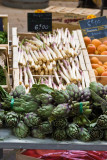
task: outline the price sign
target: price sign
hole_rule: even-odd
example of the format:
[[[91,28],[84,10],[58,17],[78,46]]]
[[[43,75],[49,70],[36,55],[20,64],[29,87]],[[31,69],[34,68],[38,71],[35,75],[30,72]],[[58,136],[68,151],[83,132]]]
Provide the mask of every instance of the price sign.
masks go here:
[[[96,18],[85,20],[79,21],[81,29],[82,29],[83,36],[87,36],[91,38],[92,39],[96,39],[94,38],[98,39],[102,38],[107,37],[107,20],[106,16],[102,17]]]
[[[31,32],[43,32],[52,31],[52,13],[28,13],[28,31]]]
[[[3,25],[2,18],[0,18],[0,31],[3,31]]]

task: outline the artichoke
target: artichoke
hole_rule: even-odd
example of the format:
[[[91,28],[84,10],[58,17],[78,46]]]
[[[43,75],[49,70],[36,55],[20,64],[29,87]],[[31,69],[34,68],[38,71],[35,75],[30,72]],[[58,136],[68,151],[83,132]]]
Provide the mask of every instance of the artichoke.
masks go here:
[[[73,119],[73,123],[75,123],[80,126],[86,126],[90,124],[91,123],[87,117],[83,115],[79,115],[81,116],[75,117]]]
[[[5,119],[5,115],[4,110],[0,110],[0,119],[3,120]]]
[[[50,104],[49,105],[43,106],[37,110],[37,112],[38,116],[39,116],[43,119],[47,119],[51,116],[52,110],[53,112],[54,106]]]
[[[53,138],[56,140],[61,141],[66,139],[67,138],[66,131],[64,130],[59,129],[55,130],[55,132],[53,134]]]
[[[47,121],[42,122],[39,126],[39,130],[44,134],[48,134],[52,133],[52,125]]]
[[[66,131],[69,138],[73,139],[77,139],[79,135],[79,126],[76,124],[72,123],[71,125],[70,123]]]
[[[89,131],[85,128],[80,128],[79,131],[79,140],[86,142],[90,141],[90,135]]]
[[[23,121],[20,121],[17,126],[18,127],[13,128],[13,133],[14,133],[16,137],[23,138],[27,137],[29,133],[29,128],[25,125]]]
[[[51,95],[50,94],[42,93],[43,94],[36,95],[35,100],[37,101],[35,102],[41,103],[45,105],[47,105],[51,103],[52,103],[53,99]]]
[[[91,97],[91,93],[89,88],[84,88],[81,92],[81,100],[80,98],[81,102],[90,101]]]
[[[68,85],[67,85],[66,89],[71,99],[71,101],[76,101],[74,100],[79,101],[80,101],[81,95],[81,93],[78,87],[78,86],[73,83]]]
[[[51,93],[51,94],[53,98],[57,105],[58,104],[67,103],[69,101],[70,97],[67,91],[66,90],[62,90],[58,91],[59,90],[53,90],[55,91]]]
[[[91,82],[90,85],[90,89],[95,92],[95,93],[103,98],[104,93],[104,89],[105,90],[103,85],[100,83],[95,82]]]
[[[52,112],[52,116],[56,118],[60,118],[65,117],[69,114],[70,111],[68,103],[62,103],[64,104],[59,104]]]
[[[8,128],[9,127],[15,127],[17,125],[18,121],[18,114],[12,111],[10,112],[8,112],[5,117],[5,122]]]
[[[25,124],[29,127],[38,126],[39,125],[41,121],[39,117],[37,116],[38,115],[32,112],[29,113],[25,114],[24,121]]]
[[[104,140],[107,141],[107,130],[104,130]]]
[[[0,128],[2,128],[3,124],[3,122],[0,118]]]
[[[100,129],[102,128],[99,128],[96,124],[94,125],[90,128],[90,134],[91,140],[95,140],[93,141],[97,140],[101,140],[103,138],[103,134],[104,132]]]
[[[45,135],[38,129],[34,128],[31,133],[32,135],[32,137],[41,139],[45,138]]]
[[[107,129],[107,115],[100,115],[97,120],[97,126],[104,129]]]
[[[59,118],[61,119],[57,119],[52,122],[53,126],[58,129],[64,129],[68,126],[68,122],[66,118]]]
[[[11,92],[11,97],[12,95],[15,99],[16,97],[19,98],[21,97],[21,95],[25,95],[26,91],[25,93],[25,87],[24,87],[21,85],[20,85],[16,87],[14,91]]]

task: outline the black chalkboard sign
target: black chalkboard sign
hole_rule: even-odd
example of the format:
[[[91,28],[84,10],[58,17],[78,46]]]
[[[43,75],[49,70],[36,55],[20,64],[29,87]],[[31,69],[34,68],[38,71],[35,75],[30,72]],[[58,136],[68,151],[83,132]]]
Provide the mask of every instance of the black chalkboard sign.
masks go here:
[[[1,17],[0,20],[0,31],[3,31],[3,22]]]
[[[92,39],[96,39],[94,38],[98,39],[102,38],[107,37],[107,19],[105,15],[104,17],[100,17],[86,20],[79,21],[80,25],[83,35],[83,36],[87,36],[91,38]]]
[[[28,31],[31,32],[43,32],[52,31],[52,13],[28,13]]]

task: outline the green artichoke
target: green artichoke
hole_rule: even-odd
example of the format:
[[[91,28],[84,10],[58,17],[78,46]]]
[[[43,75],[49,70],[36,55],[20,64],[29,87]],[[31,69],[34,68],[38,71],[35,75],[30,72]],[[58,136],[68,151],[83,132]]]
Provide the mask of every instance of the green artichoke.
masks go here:
[[[52,116],[56,118],[60,118],[68,116],[68,115],[70,111],[68,103],[62,103],[64,104],[59,104],[52,112]]]
[[[24,87],[21,85],[20,85],[16,87],[14,91],[11,92],[11,96],[15,97],[14,98],[18,97],[18,98],[22,96],[20,95],[25,95],[26,91],[25,93],[25,87]]]
[[[97,120],[97,126],[104,129],[107,129],[107,115],[100,115]]]
[[[37,101],[35,102],[41,103],[45,105],[47,105],[51,103],[52,103],[53,99],[51,95],[50,94],[42,93],[43,94],[36,95],[35,100]]]
[[[104,130],[104,140],[107,141],[107,130]]]
[[[64,130],[59,129],[55,130],[55,132],[53,134],[53,138],[56,140],[61,141],[66,139],[67,138],[66,131]]]
[[[66,118],[60,118],[62,119],[57,119],[52,122],[53,126],[58,129],[64,129],[68,126],[68,122]]]
[[[101,140],[103,138],[103,134],[104,134],[103,130],[100,129],[102,128],[99,128],[96,124],[92,126],[89,130],[90,130],[90,134],[91,140],[95,140],[93,141],[97,140]]]
[[[69,138],[73,139],[77,139],[79,135],[79,126],[76,124],[72,123],[71,125],[70,123],[66,131]]]
[[[59,90],[53,90],[55,91],[51,93],[51,94],[53,98],[56,103],[56,104],[60,104],[67,103],[70,99],[70,97],[67,91],[66,90],[62,90],[58,91]]]
[[[39,117],[37,116],[38,115],[32,112],[26,114],[25,113],[24,122],[28,127],[32,127],[37,126],[39,125],[41,121]]]
[[[2,128],[3,124],[3,122],[0,118],[0,128]]]
[[[5,119],[5,115],[4,110],[0,110],[0,119],[3,120]]]
[[[67,85],[66,89],[71,99],[71,101],[75,101],[76,99],[76,101],[80,101],[81,95],[81,93],[78,86],[73,83],[68,85]]]
[[[42,139],[46,138],[45,137],[45,135],[38,129],[34,128],[32,131],[32,137]]]
[[[29,128],[25,125],[23,121],[20,121],[17,126],[18,127],[13,128],[13,133],[14,133],[16,137],[23,138],[27,137],[29,133]]]
[[[51,123],[47,122],[49,121],[46,121],[42,122],[39,126],[39,130],[44,134],[48,134],[52,133],[52,127]]]
[[[81,102],[90,101],[91,97],[91,93],[89,88],[84,88],[81,92],[81,99],[80,100]]]
[[[103,97],[104,93],[104,86],[100,83],[95,82],[91,82],[90,85],[90,89],[92,90],[97,94],[102,97]]]
[[[5,117],[5,122],[8,128],[9,127],[15,127],[17,125],[18,121],[18,114],[12,111],[10,112],[8,112]]]
[[[80,128],[79,131],[79,140],[86,142],[90,141],[90,135],[89,131],[85,128]]]
[[[53,112],[54,106],[50,104],[49,105],[43,106],[37,110],[37,112],[38,116],[39,116],[43,119],[47,119],[51,116],[52,110]]]

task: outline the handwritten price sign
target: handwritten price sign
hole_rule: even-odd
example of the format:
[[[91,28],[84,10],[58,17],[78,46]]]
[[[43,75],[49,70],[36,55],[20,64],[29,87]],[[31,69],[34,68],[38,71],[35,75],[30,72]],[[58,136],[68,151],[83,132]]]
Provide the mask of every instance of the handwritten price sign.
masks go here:
[[[43,32],[52,31],[52,14],[50,13],[28,13],[28,31],[31,32]]]
[[[83,36],[87,36],[91,38],[91,39],[95,39],[95,38],[99,39],[105,37],[107,37],[107,20],[106,16],[102,17],[96,18],[85,20],[79,21],[81,29],[82,29]]]

